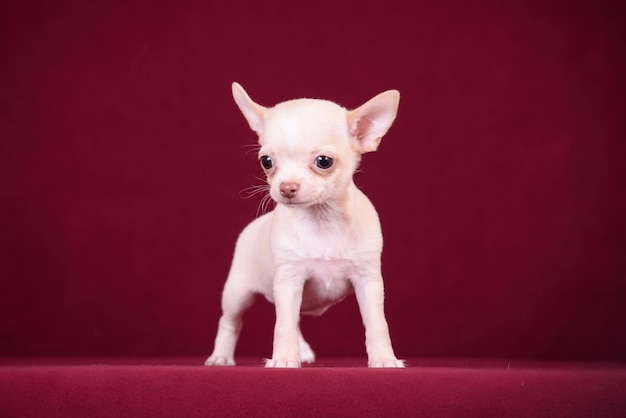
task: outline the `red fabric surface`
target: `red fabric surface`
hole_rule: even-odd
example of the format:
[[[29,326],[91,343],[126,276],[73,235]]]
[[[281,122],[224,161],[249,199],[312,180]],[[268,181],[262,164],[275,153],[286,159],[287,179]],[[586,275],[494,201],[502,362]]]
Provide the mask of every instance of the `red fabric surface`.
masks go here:
[[[457,361],[412,359],[409,363],[418,366],[402,370],[373,370],[362,367],[363,359],[333,359],[328,367],[309,367],[299,370],[267,370],[250,360],[247,366],[231,368],[211,368],[200,366],[202,358],[99,360],[13,360],[0,362],[0,411],[4,417],[120,416],[147,417],[170,416],[303,416],[389,416],[470,417],[474,416],[573,417],[618,417],[626,413],[626,367],[606,364],[590,368],[583,364],[522,362],[497,360]]]
[[[383,263],[390,330],[398,356],[485,356],[626,361],[626,256],[626,188],[624,3],[615,1],[419,1],[207,2],[22,0],[0,4],[0,355],[124,355],[209,354],[219,315],[219,297],[238,231],[255,216],[259,199],[242,199],[241,190],[258,182],[261,171],[247,145],[256,141],[230,98],[230,82],[239,80],[258,102],[268,105],[294,97],[322,97],[352,108],[385,89],[396,88],[402,93],[399,116],[377,153],[366,155],[356,181],[378,208],[385,236]],[[321,356],[364,355],[363,331],[354,299],[349,299],[320,318],[303,320],[303,333]],[[247,317],[237,355],[270,357],[273,307],[260,300]],[[228,379],[227,372],[180,369],[201,379]],[[489,390],[504,390],[500,384],[523,391],[504,371]],[[306,372],[321,380],[329,370]],[[142,378],[131,369],[127,373],[143,385]],[[58,379],[53,369],[40,372]],[[475,384],[485,384],[478,372]],[[556,375],[550,384],[563,383]]]

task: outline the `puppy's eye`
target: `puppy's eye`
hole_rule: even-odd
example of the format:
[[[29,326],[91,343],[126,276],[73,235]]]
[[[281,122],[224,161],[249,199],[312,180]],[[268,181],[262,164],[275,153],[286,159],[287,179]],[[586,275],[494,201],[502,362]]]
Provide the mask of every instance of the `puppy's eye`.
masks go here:
[[[315,165],[319,168],[324,170],[328,169],[332,166],[334,161],[331,157],[325,156],[321,155],[323,156],[318,156],[315,161]]]
[[[265,156],[260,157],[260,162],[262,166],[265,170],[270,170],[273,166],[273,162],[271,158],[271,157],[265,155]]]

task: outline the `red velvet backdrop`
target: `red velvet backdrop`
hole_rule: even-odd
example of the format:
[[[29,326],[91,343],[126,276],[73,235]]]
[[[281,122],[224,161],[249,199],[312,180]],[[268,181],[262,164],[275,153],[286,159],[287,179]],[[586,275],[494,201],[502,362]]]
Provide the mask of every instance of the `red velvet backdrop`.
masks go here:
[[[402,94],[399,116],[377,153],[366,155],[356,181],[378,208],[386,238],[383,264],[387,293],[387,314],[398,356],[486,356],[626,360],[626,222],[625,35],[623,2],[615,1],[287,1],[24,1],[2,2],[0,9],[0,355],[41,354],[106,355],[209,354],[219,315],[219,298],[238,231],[255,216],[259,198],[242,199],[242,189],[257,183],[262,170],[247,146],[256,140],[230,97],[230,82],[239,80],[256,100],[267,105],[295,97],[321,97],[353,108],[385,89],[397,88]],[[320,355],[364,355],[363,331],[353,297],[322,316],[303,320],[303,332]],[[271,352],[273,307],[260,299],[247,316],[238,353],[267,358]]]

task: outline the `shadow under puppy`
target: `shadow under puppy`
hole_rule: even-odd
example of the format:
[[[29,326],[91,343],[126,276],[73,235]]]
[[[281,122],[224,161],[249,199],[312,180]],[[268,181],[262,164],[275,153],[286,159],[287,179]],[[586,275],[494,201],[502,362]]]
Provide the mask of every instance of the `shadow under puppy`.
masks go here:
[[[399,91],[390,90],[380,94],[358,108],[350,111],[330,101],[311,99],[290,100],[268,108],[255,103],[238,83],[233,83],[232,90],[235,102],[259,138],[259,161],[267,177],[269,193],[277,205],[274,210],[254,220],[243,230],[238,239],[231,267],[222,295],[222,311],[213,352],[206,361],[205,365],[234,365],[234,351],[241,328],[243,312],[252,304],[254,294],[260,293],[275,304],[276,314],[272,358],[266,362],[266,367],[300,367],[302,362],[310,363],[315,360],[314,352],[302,336],[299,326],[300,314],[319,315],[354,291],[356,295],[365,330],[369,367],[405,367],[394,354],[384,313],[384,289],[381,271],[382,235],[377,213],[371,202],[354,184],[353,176],[363,153],[374,151],[395,119],[399,102]]]

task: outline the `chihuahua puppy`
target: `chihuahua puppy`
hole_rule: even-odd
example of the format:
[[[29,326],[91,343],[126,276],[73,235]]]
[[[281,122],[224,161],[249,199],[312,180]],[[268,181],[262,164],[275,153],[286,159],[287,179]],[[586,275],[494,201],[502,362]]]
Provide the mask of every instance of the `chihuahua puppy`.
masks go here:
[[[382,235],[378,215],[372,203],[354,184],[353,175],[359,164],[362,154],[376,150],[382,138],[395,119],[399,102],[399,91],[390,90],[380,94],[356,109],[349,111],[330,101],[311,99],[290,100],[267,108],[254,102],[239,84],[233,82],[232,91],[235,101],[251,128],[259,137],[259,160],[267,178],[269,194],[276,203],[275,209],[251,222],[240,234],[222,296],[222,311],[213,352],[204,365],[234,365],[234,351],[242,325],[242,314],[251,304],[255,294],[261,294],[275,305],[276,316],[272,358],[264,365],[275,368],[296,367],[315,361],[315,354],[300,332],[299,324],[300,314],[319,315],[351,293],[356,295],[364,326],[369,367],[404,367],[403,361],[397,359],[394,353],[384,312],[384,290],[381,269]]]

